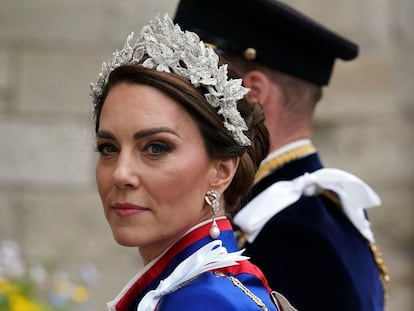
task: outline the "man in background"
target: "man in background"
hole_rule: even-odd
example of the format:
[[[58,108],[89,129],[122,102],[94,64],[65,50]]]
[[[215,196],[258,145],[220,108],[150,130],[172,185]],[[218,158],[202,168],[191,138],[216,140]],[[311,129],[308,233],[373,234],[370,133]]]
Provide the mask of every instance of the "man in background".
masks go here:
[[[370,187],[353,175],[340,170],[324,168],[318,153],[311,141],[313,117],[316,105],[322,97],[322,91],[329,83],[336,59],[347,61],[357,58],[359,46],[279,1],[269,0],[180,0],[174,20],[183,28],[198,33],[203,41],[209,44],[242,72],[245,85],[251,89],[249,96],[263,105],[266,118],[266,125],[270,133],[270,152],[259,168],[254,188],[233,220],[242,232],[239,242],[246,248],[246,255],[263,270],[272,288],[282,293],[299,310],[384,310],[385,284],[388,280],[386,268],[374,244],[374,240],[364,208],[380,205],[380,200]]]

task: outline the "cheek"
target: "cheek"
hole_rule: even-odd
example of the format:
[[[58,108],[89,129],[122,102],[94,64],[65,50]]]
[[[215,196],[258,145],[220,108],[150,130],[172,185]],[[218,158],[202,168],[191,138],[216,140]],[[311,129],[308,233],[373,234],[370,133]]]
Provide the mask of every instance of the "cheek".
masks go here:
[[[157,179],[158,188],[157,189],[162,196],[164,201],[169,201],[169,203],[176,206],[176,208],[192,208],[196,207],[197,202],[203,202],[207,186],[206,177],[206,167],[198,161],[195,163],[190,163],[190,161],[186,161],[186,165],[180,167],[176,166],[173,171],[168,172],[164,172],[162,177]]]
[[[100,196],[102,200],[103,201],[105,193],[107,192],[111,182],[108,173],[98,164],[96,167],[96,174],[95,172],[96,183],[98,190]]]

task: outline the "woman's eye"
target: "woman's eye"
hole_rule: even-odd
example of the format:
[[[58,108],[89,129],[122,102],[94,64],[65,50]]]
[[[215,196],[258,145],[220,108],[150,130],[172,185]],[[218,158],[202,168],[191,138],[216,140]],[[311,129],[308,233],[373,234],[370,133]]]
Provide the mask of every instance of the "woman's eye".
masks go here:
[[[148,144],[146,148],[146,152],[150,155],[156,156],[159,155],[170,152],[172,149],[170,145],[166,143],[162,142],[153,142],[149,144]]]
[[[97,151],[102,155],[110,155],[118,152],[118,148],[112,144],[106,143],[102,143],[104,144],[99,144],[97,147]]]

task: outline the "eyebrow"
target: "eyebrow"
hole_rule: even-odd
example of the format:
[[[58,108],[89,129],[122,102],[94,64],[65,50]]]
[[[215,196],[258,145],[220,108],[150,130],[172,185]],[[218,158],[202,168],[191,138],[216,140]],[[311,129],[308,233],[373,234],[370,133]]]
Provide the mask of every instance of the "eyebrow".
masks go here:
[[[178,133],[167,127],[155,127],[153,128],[147,129],[134,133],[133,138],[134,140],[138,140],[160,133],[169,133],[174,135],[178,137],[181,137]],[[115,135],[108,131],[102,130],[104,131],[99,131],[96,135],[97,138],[108,139],[116,140]]]

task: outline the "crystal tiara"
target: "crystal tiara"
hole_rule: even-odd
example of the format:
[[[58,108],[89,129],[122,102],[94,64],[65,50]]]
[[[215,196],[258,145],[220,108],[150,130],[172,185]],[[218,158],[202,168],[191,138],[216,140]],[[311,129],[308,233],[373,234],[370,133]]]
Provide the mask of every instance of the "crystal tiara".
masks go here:
[[[144,67],[165,72],[172,72],[188,80],[196,88],[203,86],[207,91],[204,95],[208,103],[216,109],[217,113],[223,117],[225,127],[236,143],[242,146],[249,146],[252,141],[242,132],[248,129],[237,108],[237,101],[243,98],[249,89],[242,86],[242,79],[227,79],[227,64],[219,66],[219,58],[212,48],[206,47],[195,33],[188,31],[182,31],[178,24],[174,24],[167,14],[162,19],[158,15],[143,28],[138,39],[133,43],[133,32],[128,36],[124,47],[121,51],[115,50],[110,61],[102,63],[102,69],[95,84],[91,83],[91,90],[95,108],[99,102],[111,71],[123,65],[140,64]]]

